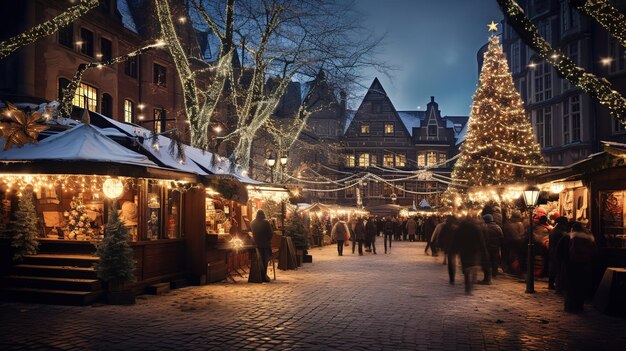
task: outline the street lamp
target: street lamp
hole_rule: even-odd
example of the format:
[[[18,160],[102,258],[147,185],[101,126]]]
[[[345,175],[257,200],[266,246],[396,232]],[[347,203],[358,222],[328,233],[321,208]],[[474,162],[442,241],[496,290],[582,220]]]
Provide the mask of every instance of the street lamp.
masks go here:
[[[536,206],[538,201],[540,190],[535,186],[529,186],[523,191],[523,195],[524,201],[529,212],[530,224],[529,222],[528,241],[528,251],[527,266],[526,293],[534,293],[534,260],[533,245],[534,247],[533,238],[533,210]]]
[[[271,181],[273,184],[274,180],[274,168],[276,164],[276,160],[273,154],[273,153],[270,152],[267,159],[266,158],[266,162],[270,169],[271,177]]]

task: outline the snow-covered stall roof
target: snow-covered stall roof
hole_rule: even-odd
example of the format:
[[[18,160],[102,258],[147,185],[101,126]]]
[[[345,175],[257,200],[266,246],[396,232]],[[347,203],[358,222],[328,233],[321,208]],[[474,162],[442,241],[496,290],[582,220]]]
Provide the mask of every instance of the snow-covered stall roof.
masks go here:
[[[23,161],[46,160],[107,162],[137,165],[155,168],[159,167],[145,156],[128,149],[120,145],[106,136],[96,128],[85,124],[81,124],[66,131],[51,136],[36,144],[28,144],[20,148],[14,148],[0,153],[0,160]]]

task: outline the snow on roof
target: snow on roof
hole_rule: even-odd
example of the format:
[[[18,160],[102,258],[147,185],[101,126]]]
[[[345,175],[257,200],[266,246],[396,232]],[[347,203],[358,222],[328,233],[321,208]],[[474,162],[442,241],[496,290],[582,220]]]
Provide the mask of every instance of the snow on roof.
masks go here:
[[[460,145],[465,139],[466,134],[469,123],[465,123],[459,133],[455,135],[457,139],[455,145]]]
[[[410,136],[413,136],[413,128],[420,128],[421,124],[421,120],[425,118],[425,111],[397,111],[398,114],[407,131],[408,131]]]
[[[122,22],[125,28],[130,30],[135,33],[138,33],[137,27],[135,23],[134,19],[129,6],[126,0],[117,0],[117,8],[122,17]]]
[[[65,131],[51,136],[36,144],[28,144],[21,148],[14,148],[0,153],[0,160],[31,160],[89,161],[100,162],[107,162],[129,164],[151,167],[159,167],[145,156],[128,149],[120,145],[103,134],[98,129],[88,125],[82,124]]]
[[[420,209],[421,208],[424,208],[431,207],[429,203],[426,199],[422,199],[419,204]]]
[[[357,111],[355,110],[346,110],[346,118],[344,126],[343,134],[345,134],[347,131],[355,116]]]

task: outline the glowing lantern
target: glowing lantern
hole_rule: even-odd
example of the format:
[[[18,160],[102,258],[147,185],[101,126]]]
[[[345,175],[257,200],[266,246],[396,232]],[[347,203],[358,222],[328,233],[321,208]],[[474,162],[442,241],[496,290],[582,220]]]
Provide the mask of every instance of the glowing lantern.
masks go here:
[[[103,192],[107,198],[111,199],[115,199],[120,197],[123,193],[124,187],[122,181],[116,178],[109,178],[104,181],[102,188]]]

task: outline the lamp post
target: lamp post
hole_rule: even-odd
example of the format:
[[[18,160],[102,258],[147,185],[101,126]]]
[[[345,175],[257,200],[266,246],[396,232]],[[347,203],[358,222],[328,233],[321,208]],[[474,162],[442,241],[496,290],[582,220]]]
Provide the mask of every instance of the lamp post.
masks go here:
[[[540,191],[536,186],[529,186],[523,191],[523,195],[524,201],[529,212],[529,216],[530,222],[529,221],[528,242],[527,273],[526,284],[526,293],[535,293],[534,286],[534,260],[533,245],[534,247],[533,238],[533,210],[537,204]]]
[[[284,177],[283,174],[285,171],[286,165],[288,161],[288,157],[286,152],[283,152],[280,158],[280,180],[278,180],[282,183],[284,181]]]
[[[282,234],[284,237],[285,233],[285,228],[286,206],[286,202],[284,198],[281,201],[281,220]],[[283,153],[280,158],[280,180],[282,183],[283,179],[283,172],[288,160],[287,155],[286,153]]]
[[[271,182],[274,183],[274,168],[276,164],[276,160],[273,153],[271,152],[270,152],[267,159],[266,158],[266,162],[270,169],[271,177]]]

